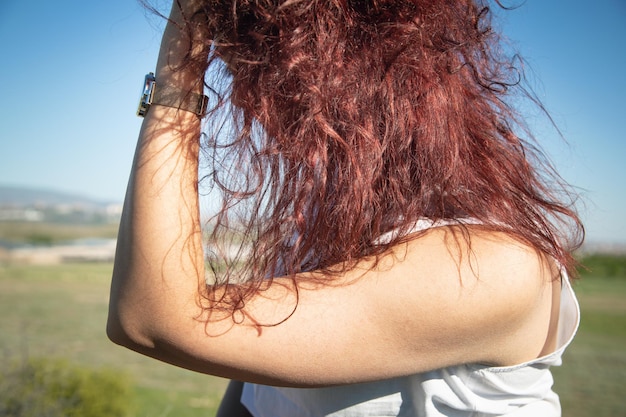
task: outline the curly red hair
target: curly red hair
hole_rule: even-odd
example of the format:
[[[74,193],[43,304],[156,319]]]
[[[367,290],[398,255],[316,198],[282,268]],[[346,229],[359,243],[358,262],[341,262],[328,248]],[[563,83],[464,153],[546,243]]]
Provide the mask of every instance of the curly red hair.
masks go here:
[[[341,263],[347,269],[358,259],[379,255],[403,239],[416,219],[450,220],[478,219],[485,228],[507,232],[568,267],[573,266],[572,250],[580,244],[584,230],[573,208],[575,194],[570,193],[539,151],[510,103],[525,91],[521,86],[521,61],[504,54],[499,34],[492,29],[490,8],[480,0],[247,0],[229,1],[207,0],[190,20],[206,25],[213,36],[205,42],[211,49],[209,62],[188,62],[205,68],[215,105],[207,125],[205,147],[210,163],[209,182],[223,193],[223,206],[211,223],[213,244],[229,237],[247,248],[229,265],[259,285],[274,274],[291,274],[310,269],[326,270]],[[392,230],[400,231],[390,242],[381,242],[378,237]],[[233,119],[223,123],[225,114]],[[218,274],[227,281],[229,274]]]

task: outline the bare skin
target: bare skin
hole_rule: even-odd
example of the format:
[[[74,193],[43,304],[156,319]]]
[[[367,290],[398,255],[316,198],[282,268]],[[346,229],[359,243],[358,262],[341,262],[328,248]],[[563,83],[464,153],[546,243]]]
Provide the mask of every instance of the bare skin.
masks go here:
[[[111,292],[108,335],[115,342],[146,355],[192,370],[233,379],[282,386],[309,387],[369,381],[417,373],[463,363],[483,363],[498,366],[515,365],[554,350],[560,287],[553,264],[533,249],[505,234],[487,232],[469,225],[470,240],[454,239],[451,228],[435,228],[389,251],[375,268],[366,258],[353,269],[331,279],[329,285],[313,284],[316,272],[297,276],[299,301],[292,317],[276,326],[260,328],[249,318],[237,323],[207,315],[198,301],[206,291],[197,192],[197,146],[190,151],[188,143],[198,143],[200,123],[194,114],[155,105],[146,115],[140,134],[122,217]],[[270,288],[252,297],[246,304],[246,314],[263,323],[279,323],[295,309],[296,293],[292,279],[277,277]],[[199,92],[203,75],[171,70],[187,41],[174,25],[167,25],[156,70],[158,82]],[[171,19],[180,19],[175,7]]]

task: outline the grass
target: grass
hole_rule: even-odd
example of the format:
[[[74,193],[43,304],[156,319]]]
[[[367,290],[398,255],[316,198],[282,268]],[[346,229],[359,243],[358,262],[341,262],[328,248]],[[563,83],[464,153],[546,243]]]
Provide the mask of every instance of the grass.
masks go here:
[[[597,257],[585,263],[591,268],[574,287],[581,306],[581,324],[578,334],[564,356],[564,366],[554,368],[555,390],[560,395],[565,417],[581,417],[586,416],[603,417],[626,416],[626,402],[623,397],[623,385],[626,380],[626,296],[626,276],[625,272],[626,257],[606,257],[604,262],[598,262]]]
[[[113,345],[104,335],[111,264],[65,264],[53,266],[0,265],[0,350],[4,355],[4,360],[21,356],[63,357],[88,366],[118,369],[131,375],[136,385],[138,417],[189,417],[213,415],[226,384],[225,380],[180,369],[142,356]],[[626,307],[626,276],[609,273],[616,268],[597,268],[587,273],[575,286],[583,314],[579,333],[565,355],[563,367],[554,368],[555,389],[561,396],[565,417],[612,417],[626,414],[626,403],[623,399],[623,383],[626,379]]]
[[[115,238],[117,235],[118,227],[117,223],[96,224],[75,224],[53,223],[28,222],[8,221],[0,221],[0,238],[6,241],[19,244],[27,244],[44,245],[57,244],[65,241],[83,238]]]
[[[17,357],[62,357],[86,366],[116,369],[130,374],[136,385],[138,417],[194,417],[214,415],[226,383],[221,379],[184,370],[147,358],[112,344],[104,333],[107,311],[109,282],[112,264],[65,264],[50,266],[8,265],[0,266],[0,350],[6,362]]]

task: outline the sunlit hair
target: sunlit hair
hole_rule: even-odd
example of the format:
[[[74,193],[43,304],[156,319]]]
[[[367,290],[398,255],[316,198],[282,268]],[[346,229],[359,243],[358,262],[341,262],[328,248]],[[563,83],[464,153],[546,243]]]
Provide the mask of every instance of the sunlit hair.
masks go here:
[[[208,27],[213,38],[205,41],[211,52],[209,62],[187,62],[207,70],[207,82],[215,107],[207,120],[204,148],[208,164],[206,180],[223,196],[223,204],[209,224],[211,228],[209,243],[219,283],[233,282],[234,274],[259,286],[275,275],[289,275],[308,270],[326,270],[339,264],[348,269],[359,259],[378,255],[404,239],[416,219],[479,220],[486,229],[504,231],[571,268],[573,261],[570,251],[579,245],[584,231],[573,208],[574,195],[569,193],[537,148],[511,104],[525,94],[521,61],[504,53],[500,36],[492,27],[490,10],[484,2],[465,0],[281,0],[231,1],[205,0],[192,20]],[[218,241],[229,249],[235,241],[245,248],[224,267]],[[379,241],[380,236],[394,229],[399,232],[389,241]],[[236,309],[246,297],[231,299]]]

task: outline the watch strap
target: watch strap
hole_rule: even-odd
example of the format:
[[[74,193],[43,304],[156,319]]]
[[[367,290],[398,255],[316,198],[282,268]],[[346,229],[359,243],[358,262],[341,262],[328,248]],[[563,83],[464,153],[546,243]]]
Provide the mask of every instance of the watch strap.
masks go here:
[[[191,92],[187,92],[168,86],[162,86],[158,84],[154,86],[154,92],[151,103],[153,105],[161,105],[191,112],[200,117],[204,116],[206,112],[208,103],[208,96]]]

